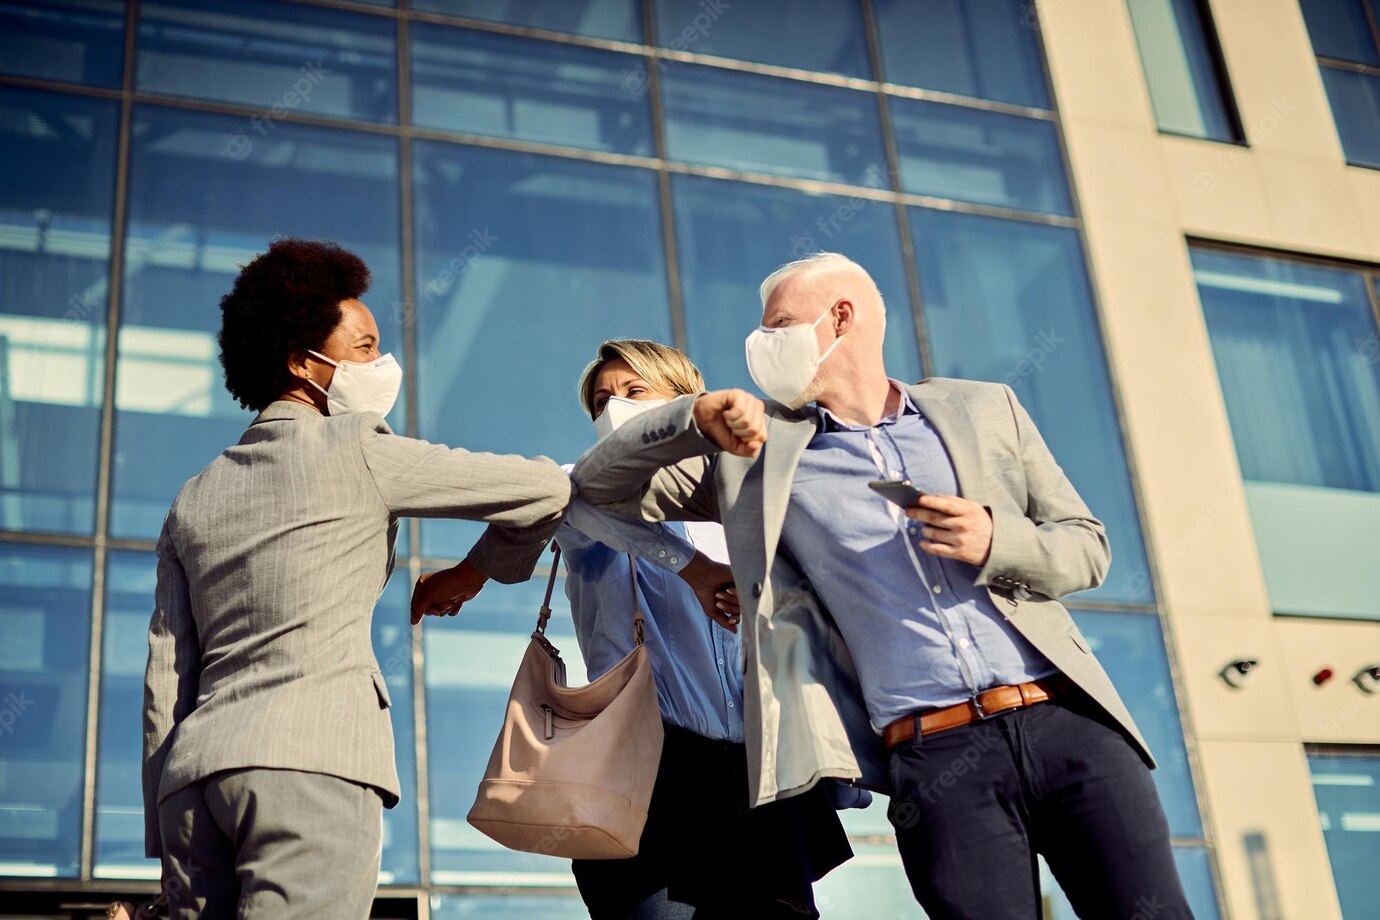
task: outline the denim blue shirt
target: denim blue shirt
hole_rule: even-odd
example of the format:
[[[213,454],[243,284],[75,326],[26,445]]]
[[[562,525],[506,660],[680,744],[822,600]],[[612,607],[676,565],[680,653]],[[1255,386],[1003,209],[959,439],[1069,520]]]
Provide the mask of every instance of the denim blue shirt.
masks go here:
[[[1004,619],[983,587],[974,586],[977,567],[920,551],[922,523],[905,517],[900,508],[868,488],[873,479],[909,480],[925,493],[958,495],[956,476],[942,439],[899,384],[893,381],[903,397],[900,411],[871,427],[846,425],[822,407],[817,409],[819,430],[810,440],[794,478],[782,539],[833,616],[857,666],[869,717],[876,729],[917,710],[957,704],[990,687],[1024,682],[1053,674],[1058,670]]]
[[[555,537],[566,560],[566,588],[579,643],[591,682],[610,669],[633,649],[633,601],[628,553],[637,556],[639,593],[646,621],[645,642],[649,650],[661,713],[667,722],[712,739],[743,743],[743,663],[739,637],[709,620],[690,586],[677,574],[699,549],[717,562],[728,561],[721,528],[716,524],[652,524],[626,519],[594,509],[576,499]]]

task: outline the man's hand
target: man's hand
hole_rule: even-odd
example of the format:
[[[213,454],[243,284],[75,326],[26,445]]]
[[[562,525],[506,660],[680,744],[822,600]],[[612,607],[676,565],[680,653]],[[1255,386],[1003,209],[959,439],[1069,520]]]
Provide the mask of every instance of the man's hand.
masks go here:
[[[985,564],[990,553],[993,529],[990,513],[984,506],[960,497],[926,494],[919,499],[917,505],[905,509],[906,516],[925,523],[919,545],[922,550],[933,555],[955,559],[979,567]]]
[[[691,561],[678,574],[693,589],[706,615],[729,631],[736,633],[739,619],[739,604],[730,566],[714,561],[698,550]]]
[[[751,458],[758,455],[767,437],[767,422],[764,402],[739,388],[706,393],[695,400],[693,411],[694,420],[701,433],[722,449],[734,455]]]
[[[462,562],[451,568],[421,575],[414,589],[411,601],[411,624],[416,626],[424,615],[453,616],[458,612],[463,604],[478,595],[488,578],[467,562]]]

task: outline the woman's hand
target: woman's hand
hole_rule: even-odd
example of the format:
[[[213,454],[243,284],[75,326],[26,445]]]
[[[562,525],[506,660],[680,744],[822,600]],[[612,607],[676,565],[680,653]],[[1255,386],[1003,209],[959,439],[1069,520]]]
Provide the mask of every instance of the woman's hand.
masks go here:
[[[414,589],[411,601],[411,624],[416,626],[425,615],[442,616],[454,616],[464,604],[479,594],[488,578],[466,561],[448,569],[421,575]]]
[[[717,623],[732,632],[736,633],[740,615],[738,599],[731,568],[727,565],[714,561],[698,550],[691,561],[678,574],[692,588],[703,609],[704,613]]]

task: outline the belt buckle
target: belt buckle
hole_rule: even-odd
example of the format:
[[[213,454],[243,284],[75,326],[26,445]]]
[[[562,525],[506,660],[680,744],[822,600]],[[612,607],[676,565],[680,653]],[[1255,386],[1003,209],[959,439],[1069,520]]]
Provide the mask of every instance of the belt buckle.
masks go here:
[[[989,713],[984,709],[980,699],[981,694],[975,691],[970,701],[973,707],[977,711],[979,721],[985,721],[993,718],[1001,713]]]

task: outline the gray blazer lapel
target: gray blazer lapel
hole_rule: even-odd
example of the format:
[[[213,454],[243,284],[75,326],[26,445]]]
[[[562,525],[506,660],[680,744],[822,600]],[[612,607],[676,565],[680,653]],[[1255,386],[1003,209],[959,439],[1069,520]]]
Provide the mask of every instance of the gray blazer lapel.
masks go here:
[[[817,427],[809,417],[778,416],[771,419],[767,441],[763,448],[763,475],[760,482],[763,531],[768,575],[777,550],[791,496],[791,485],[801,457]]]
[[[954,468],[961,497],[981,503],[987,487],[973,419],[963,396],[930,383],[923,382],[906,388],[907,392],[941,437]]]

